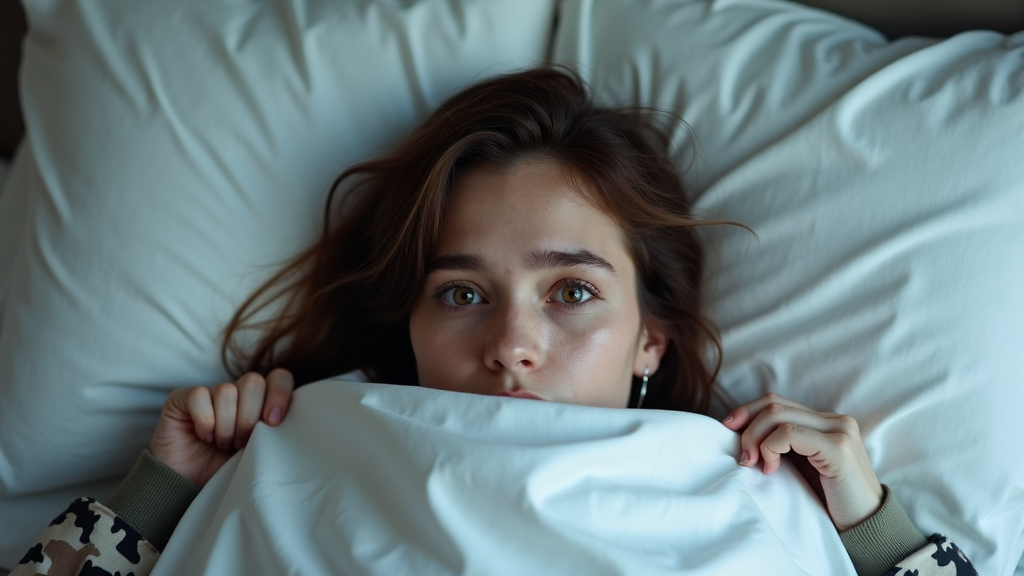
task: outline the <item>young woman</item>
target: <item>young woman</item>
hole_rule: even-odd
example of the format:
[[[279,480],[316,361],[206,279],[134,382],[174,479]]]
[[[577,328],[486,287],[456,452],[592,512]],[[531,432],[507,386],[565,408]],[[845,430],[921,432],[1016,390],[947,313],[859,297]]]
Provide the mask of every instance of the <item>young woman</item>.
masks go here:
[[[702,312],[703,253],[693,217],[654,113],[596,107],[576,75],[557,69],[539,69],[486,80],[449,99],[392,155],[348,169],[334,182],[320,238],[245,302],[227,327],[223,357],[236,382],[174,391],[168,398],[150,446],[107,507],[82,498],[54,523],[14,574],[28,574],[49,565],[51,574],[77,574],[93,567],[146,574],[195,494],[236,450],[243,449],[258,420],[275,427],[285,417],[294,386],[359,369],[373,381],[412,384],[445,390],[620,408],[637,407],[706,412],[712,397],[720,352],[716,332]],[[734,409],[722,423],[742,436],[738,464],[775,472],[783,454],[794,452],[825,505],[861,575],[934,573],[952,561],[961,575],[974,573],[964,555],[938,535],[925,539],[874,474],[853,418],[821,412],[770,394]],[[259,334],[255,347],[236,345],[247,329]],[[346,193],[337,207],[331,199],[343,185]]]

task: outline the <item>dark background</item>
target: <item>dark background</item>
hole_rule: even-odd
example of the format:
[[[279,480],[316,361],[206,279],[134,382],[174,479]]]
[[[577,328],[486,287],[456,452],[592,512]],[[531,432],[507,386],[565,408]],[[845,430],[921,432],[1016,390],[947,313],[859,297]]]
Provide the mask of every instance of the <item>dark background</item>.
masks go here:
[[[23,133],[23,126],[17,91],[17,72],[21,49],[21,42],[26,29],[25,15],[18,0],[0,0],[0,154],[7,156],[12,154]]]

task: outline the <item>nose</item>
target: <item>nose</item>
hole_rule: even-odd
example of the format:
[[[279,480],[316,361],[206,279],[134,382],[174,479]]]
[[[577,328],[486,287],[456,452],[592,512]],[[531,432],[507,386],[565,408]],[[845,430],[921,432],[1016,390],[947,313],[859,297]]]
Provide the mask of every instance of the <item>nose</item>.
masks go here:
[[[487,367],[497,372],[505,370],[515,373],[525,373],[536,370],[543,364],[545,353],[543,330],[543,321],[535,311],[516,306],[512,306],[500,311],[491,319],[490,335],[484,353],[484,362]]]

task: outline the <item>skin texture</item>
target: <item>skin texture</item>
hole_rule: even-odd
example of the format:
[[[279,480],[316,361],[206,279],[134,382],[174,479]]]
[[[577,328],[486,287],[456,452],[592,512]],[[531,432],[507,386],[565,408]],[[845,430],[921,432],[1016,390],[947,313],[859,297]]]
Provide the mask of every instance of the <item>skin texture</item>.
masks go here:
[[[421,386],[473,394],[522,396],[535,399],[605,407],[626,408],[633,376],[656,371],[667,344],[665,333],[642,321],[636,292],[636,270],[617,223],[585,198],[586,191],[572,188],[561,165],[544,159],[527,159],[511,166],[483,165],[458,178],[444,231],[410,318],[409,327]],[[839,532],[855,526],[878,510],[884,493],[869,461],[856,422],[848,416],[817,411],[771,393],[734,409],[722,423],[741,435],[740,466],[761,465],[767,475],[778,469],[783,454],[792,453],[800,469],[818,492]],[[285,418],[294,384],[291,372],[279,368],[266,375],[247,373],[234,383],[175,390],[168,398],[149,449],[154,456],[198,486],[203,486],[234,452],[243,448],[258,421],[275,427]]]
[[[627,407],[633,375],[640,376],[646,366],[654,374],[667,343],[664,333],[642,324],[636,288],[636,271],[618,225],[567,183],[562,167],[553,161],[525,160],[510,167],[487,165],[476,168],[457,181],[443,234],[434,256],[438,267],[430,272],[408,322],[421,386],[477,394],[530,392],[546,400],[605,407]],[[608,263],[559,261],[541,256],[552,253],[590,254]]]

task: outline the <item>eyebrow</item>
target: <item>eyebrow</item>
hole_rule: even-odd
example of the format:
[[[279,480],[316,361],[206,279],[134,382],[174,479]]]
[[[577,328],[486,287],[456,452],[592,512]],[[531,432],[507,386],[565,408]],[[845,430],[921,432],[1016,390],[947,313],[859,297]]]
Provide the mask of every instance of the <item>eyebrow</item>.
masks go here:
[[[616,272],[614,268],[608,261],[585,249],[569,252],[552,250],[531,252],[528,256],[528,262],[531,268],[538,269],[566,267],[585,266],[602,268],[614,273]]]
[[[551,268],[585,266],[602,268],[616,274],[614,267],[605,259],[585,249],[571,251],[559,251],[555,250],[535,251],[528,254],[527,261],[529,268],[534,270]],[[427,274],[440,270],[453,270],[479,272],[485,269],[484,259],[476,255],[466,254],[451,254],[437,257],[432,260],[426,270]]]
[[[466,254],[452,254],[434,258],[427,267],[426,272],[428,275],[433,272],[439,270],[450,270],[480,272],[485,268],[483,260],[479,256]]]

